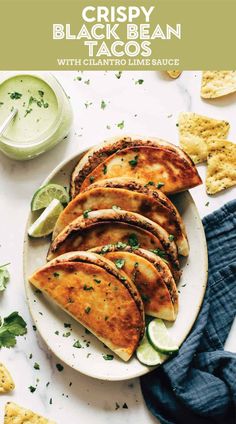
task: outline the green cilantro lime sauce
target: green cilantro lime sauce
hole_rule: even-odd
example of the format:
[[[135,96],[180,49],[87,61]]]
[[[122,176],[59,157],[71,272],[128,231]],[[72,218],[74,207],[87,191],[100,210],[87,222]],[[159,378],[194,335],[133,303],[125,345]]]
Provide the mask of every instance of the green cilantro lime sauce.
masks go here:
[[[0,86],[0,126],[9,114],[13,107],[18,108],[18,113],[13,121],[6,131],[4,136],[14,142],[23,144],[38,139],[43,133],[49,129],[54,122],[58,112],[58,105],[56,96],[53,90],[46,82],[39,78],[32,75],[17,75],[5,80]]]

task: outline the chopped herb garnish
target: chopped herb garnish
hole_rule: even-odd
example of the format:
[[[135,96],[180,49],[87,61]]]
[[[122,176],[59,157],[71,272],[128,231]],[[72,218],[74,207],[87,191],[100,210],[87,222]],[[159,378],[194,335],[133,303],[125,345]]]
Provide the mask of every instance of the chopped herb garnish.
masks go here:
[[[37,327],[34,325],[32,326],[33,330],[33,331],[37,331]]]
[[[5,267],[10,264],[9,263],[2,265],[0,267],[0,292],[5,290],[8,283],[9,283],[10,279],[10,274],[9,272]]]
[[[73,347],[78,348],[82,348],[82,346],[79,340],[77,340],[73,345]]]
[[[57,329],[55,332],[56,335],[59,335],[59,331]]]
[[[83,290],[88,291],[94,290],[95,289],[91,286],[87,286],[86,283],[83,287]]]
[[[32,353],[29,355],[29,359],[32,359],[33,356]]]
[[[174,235],[170,234],[168,237],[169,241],[171,241],[171,243],[174,239],[175,238]]]
[[[105,101],[103,99],[101,102],[101,109],[104,110],[105,109],[107,105]]]
[[[133,249],[137,249],[139,248],[139,244],[138,239],[135,233],[131,233],[133,234],[130,234],[128,239],[128,243]]]
[[[118,269],[122,269],[125,263],[125,259],[117,259],[115,262],[115,264]]]
[[[31,108],[27,108],[25,112],[24,117],[25,117],[32,112],[33,109]]]
[[[42,97],[44,96],[44,92],[42,90],[38,90],[38,92],[41,98]]]
[[[11,95],[10,96],[10,98],[16,100],[21,98],[22,96],[22,94],[17,92],[12,92],[7,94]]]
[[[106,360],[113,360],[114,356],[115,355],[107,354],[103,354],[103,359]]]
[[[64,323],[64,327],[67,328],[71,328],[71,324],[69,323]]]
[[[18,313],[19,312],[13,312],[13,313],[6,317],[5,317],[2,321],[0,317],[0,348],[3,347],[8,347],[6,348],[14,347],[16,343],[16,336],[22,336],[26,334],[27,332],[26,326],[27,326],[26,322],[23,319]]]
[[[106,175],[107,173],[107,166],[105,163],[103,166],[103,174]]]
[[[137,165],[138,161],[138,155],[137,155],[134,157],[135,158],[129,161],[130,166],[135,167]]]
[[[120,71],[115,74],[115,75],[117,79],[120,79],[122,75],[122,71]]]
[[[109,317],[107,316],[105,316],[104,320],[107,321]]]
[[[109,251],[112,246],[113,245],[110,244],[103,246],[101,250],[101,253],[104,254],[108,252],[109,252]]]
[[[165,185],[166,184],[162,182],[158,182],[156,187],[159,189]]]
[[[71,332],[65,332],[67,333],[63,333],[63,337],[67,337],[66,338],[70,336],[71,334]]]
[[[209,201],[204,205],[207,207],[209,206]]]
[[[179,127],[179,125],[180,124],[176,123],[176,127]]]
[[[76,79],[79,81],[83,80],[82,79],[81,75],[80,77],[79,75]]]
[[[169,262],[165,259],[166,255],[166,252],[162,250],[158,249],[155,249],[150,251],[152,252],[161,258],[164,262],[168,263]]]
[[[51,406],[52,404],[52,398],[50,398],[49,403]]]
[[[145,183],[145,187],[150,186],[148,185],[154,186],[155,184],[153,181],[149,181],[146,185]]]
[[[142,85],[144,81],[143,79],[139,79],[135,82],[136,86],[138,83],[138,85]]]
[[[91,210],[93,209],[88,209],[83,212],[83,216],[84,218],[88,218],[89,212],[93,211]]]
[[[91,306],[90,308],[89,306],[85,308],[85,313],[88,314],[89,314],[91,310]]]
[[[101,282],[101,280],[94,278],[94,282],[98,284],[102,283]]]
[[[28,387],[31,393],[34,393],[36,391],[36,387],[30,386]]]
[[[55,277],[59,277],[61,275],[57,272],[54,272],[53,275]]]
[[[40,370],[40,365],[39,364],[35,362],[34,365],[34,369],[36,370]]]
[[[95,178],[94,176],[90,176],[89,181],[90,179],[90,183],[93,183]]]
[[[2,106],[4,103],[5,102],[0,102],[0,106]]]
[[[84,103],[85,107],[86,107],[86,109],[93,104],[91,103],[93,102],[88,102],[88,101]]]
[[[150,302],[150,297],[143,293],[142,294],[141,296],[143,301],[146,302]]]
[[[85,81],[84,80],[84,84],[89,85],[90,83],[90,79],[89,79]]]
[[[64,370],[64,366],[63,366],[59,363],[55,365],[57,366],[56,367],[59,372],[62,372]]]
[[[118,242],[117,242],[115,246],[119,249],[125,249],[123,248],[127,247],[127,243],[124,243],[120,241]]]
[[[119,129],[123,129],[124,127],[124,120],[122,121],[121,122],[117,124],[117,126]]]
[[[47,388],[50,384],[50,382],[47,382],[46,385]]]

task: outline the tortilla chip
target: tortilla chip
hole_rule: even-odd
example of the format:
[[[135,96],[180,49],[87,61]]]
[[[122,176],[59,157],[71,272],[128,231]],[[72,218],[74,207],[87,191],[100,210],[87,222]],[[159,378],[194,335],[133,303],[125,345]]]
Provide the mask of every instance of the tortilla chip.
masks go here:
[[[14,382],[9,372],[5,366],[4,365],[0,363],[0,394],[7,393],[13,390],[14,390],[15,386]]]
[[[172,78],[174,79],[178,78],[181,74],[183,72],[176,70],[169,70],[171,71],[167,71],[168,75]]]
[[[35,413],[30,410],[23,408],[12,402],[8,402],[5,406],[4,424],[56,424],[55,422],[47,419]]]
[[[199,163],[203,162],[207,160],[207,143],[211,138],[218,139],[224,139],[227,135],[230,127],[229,123],[225,121],[217,120],[204,116],[189,112],[190,113],[181,113],[179,116],[179,129],[180,145],[183,150],[188,154],[195,163]]]
[[[236,91],[236,71],[204,71],[202,76],[201,97],[204,98],[215,98],[230,94]]]
[[[236,185],[236,144],[229,141],[221,140],[211,140],[208,144],[208,163],[206,184],[207,194],[214,194],[220,191]]]

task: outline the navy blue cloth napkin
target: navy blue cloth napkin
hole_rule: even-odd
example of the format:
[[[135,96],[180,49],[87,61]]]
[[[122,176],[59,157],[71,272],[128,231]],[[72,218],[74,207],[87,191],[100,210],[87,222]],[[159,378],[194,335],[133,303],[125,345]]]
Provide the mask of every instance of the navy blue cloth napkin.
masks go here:
[[[209,263],[209,272],[208,285],[202,308],[195,324],[190,334],[181,347],[178,355],[167,362],[159,368],[141,378],[141,386],[144,398],[150,411],[164,424],[236,424],[236,354],[224,351],[224,344],[236,314],[236,201],[231,201],[220,209],[204,218],[203,222],[208,245]]]

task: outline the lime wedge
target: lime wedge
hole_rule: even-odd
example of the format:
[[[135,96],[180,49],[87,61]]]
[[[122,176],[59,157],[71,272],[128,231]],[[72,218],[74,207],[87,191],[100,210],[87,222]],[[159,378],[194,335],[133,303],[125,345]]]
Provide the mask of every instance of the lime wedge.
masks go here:
[[[64,187],[60,185],[56,184],[47,184],[36,191],[32,199],[31,204],[31,210],[34,211],[45,208],[49,205],[52,200],[55,199],[59,200],[62,204],[67,204],[69,201],[69,195]]]
[[[155,366],[161,364],[166,358],[166,356],[162,354],[155,350],[149,342],[146,336],[147,335],[145,335],[142,340],[136,351],[136,355],[138,360],[143,364],[149,366]]]
[[[46,236],[50,234],[53,230],[56,222],[59,216],[63,209],[63,205],[58,201],[60,200],[54,199],[38,218],[31,226],[28,231],[29,236],[37,238]]]
[[[178,347],[173,341],[170,336],[169,337],[168,331],[163,321],[162,320],[157,318],[157,319],[152,320],[148,325],[147,330],[147,336],[149,341],[154,348],[155,349],[162,353],[164,353],[170,355],[177,352],[178,351]]]

